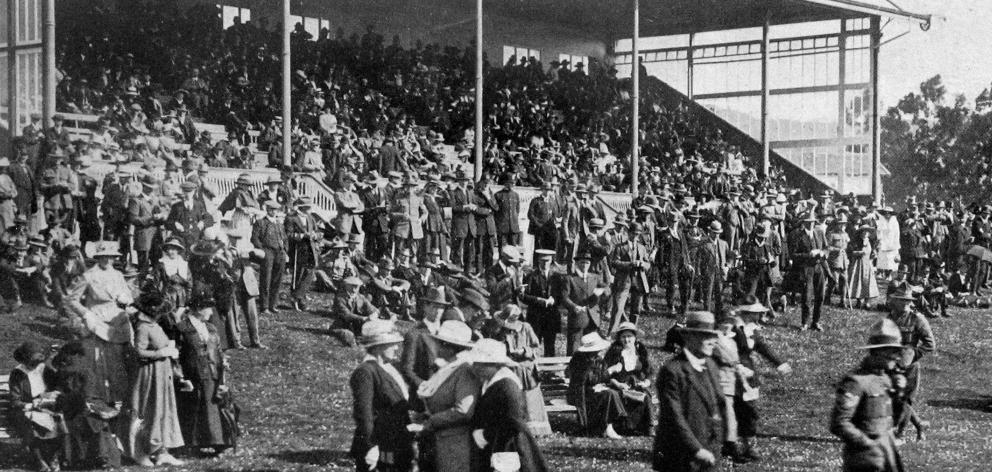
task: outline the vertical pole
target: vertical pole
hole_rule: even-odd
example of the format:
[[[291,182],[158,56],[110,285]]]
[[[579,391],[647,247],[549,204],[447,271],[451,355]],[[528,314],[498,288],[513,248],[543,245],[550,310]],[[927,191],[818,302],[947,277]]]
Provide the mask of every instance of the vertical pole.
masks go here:
[[[687,55],[687,95],[690,100],[693,100],[694,89],[693,85],[694,75],[694,66],[693,49],[695,41],[695,33],[689,33],[689,39]]]
[[[636,196],[638,191],[639,175],[639,71],[640,67],[639,48],[639,0],[633,0],[633,25],[632,48],[632,113],[631,136],[631,195]]]
[[[44,63],[42,71],[43,75],[43,126],[46,127],[50,125],[52,118],[55,113],[56,83],[55,73],[56,69],[55,46],[55,0],[44,0],[43,11],[44,15],[43,35],[43,55]]]
[[[837,153],[841,160],[841,171],[838,177],[838,186],[837,190],[843,193],[846,191],[846,179],[848,170],[847,163],[847,146],[842,142],[846,132],[846,110],[845,95],[846,73],[846,56],[847,20],[843,19],[840,22],[840,35],[838,39],[838,86],[837,93],[838,97],[837,122],[836,132],[837,138],[841,141],[836,145]]]
[[[18,63],[16,51],[17,29],[17,14],[18,16],[17,0],[7,0],[8,12],[7,18],[8,34],[7,40],[8,44],[7,52],[8,56],[8,123],[11,140],[13,144],[13,138],[20,134],[20,127],[18,115],[18,94],[17,65]],[[13,145],[10,150],[12,156],[14,150]]]
[[[292,148],[291,144],[292,120],[291,113],[292,109],[291,98],[291,24],[290,0],[282,0],[282,26],[283,40],[282,63],[282,97],[283,139],[282,143],[283,159],[284,166],[291,166],[292,162]]]
[[[763,25],[762,32],[761,67],[761,87],[762,91],[761,100],[761,134],[762,148],[761,177],[768,177],[770,168],[770,139],[768,127],[769,113],[769,100],[770,96],[769,83],[770,43],[770,12],[766,12],[766,17]]]
[[[882,185],[880,171],[881,166],[880,157],[880,114],[879,81],[879,65],[881,33],[879,16],[872,16],[871,21],[871,46],[870,50],[871,72],[871,94],[872,120],[871,124],[872,142],[871,148],[872,158],[872,193],[873,201],[877,204],[882,204]]]
[[[483,0],[477,0],[476,5],[476,47],[475,82],[475,123],[474,156],[475,160],[474,165],[474,177],[476,181],[481,180],[483,163],[483,52]]]

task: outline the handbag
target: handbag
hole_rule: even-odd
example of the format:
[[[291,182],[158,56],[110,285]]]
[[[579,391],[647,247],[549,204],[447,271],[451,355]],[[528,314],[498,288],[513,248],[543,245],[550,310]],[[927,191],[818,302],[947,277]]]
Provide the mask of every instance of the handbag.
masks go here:
[[[521,468],[521,464],[519,454],[516,452],[494,452],[491,457],[490,465],[495,472],[518,472]]]

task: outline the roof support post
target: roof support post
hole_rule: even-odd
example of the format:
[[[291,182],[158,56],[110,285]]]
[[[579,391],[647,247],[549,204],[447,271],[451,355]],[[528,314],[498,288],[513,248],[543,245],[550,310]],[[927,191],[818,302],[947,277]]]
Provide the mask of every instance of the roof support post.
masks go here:
[[[694,94],[693,90],[694,70],[694,58],[693,58],[695,38],[695,33],[689,33],[687,53],[687,81],[686,94],[691,101]]]
[[[282,77],[282,117],[283,121],[282,140],[283,164],[287,167],[292,166],[292,118],[291,114],[292,110],[291,97],[291,25],[290,0],[282,0]]]
[[[770,138],[768,126],[769,114],[769,100],[770,96],[769,77],[770,47],[770,24],[771,12],[766,12],[765,20],[762,30],[761,67],[761,137],[762,147],[761,170],[761,177],[764,178],[769,175],[770,167]]]
[[[871,122],[872,143],[871,147],[872,159],[872,193],[873,201],[878,205],[883,203],[880,154],[880,109],[879,86],[879,62],[881,37],[880,16],[872,16],[870,20],[870,32],[871,36],[870,59],[871,105],[872,109]]]
[[[633,25],[632,48],[632,92],[631,96],[632,102],[631,146],[630,156],[631,160],[631,195],[636,197],[639,180],[639,81],[640,75],[639,38],[639,0],[633,0]]]
[[[43,29],[43,64],[42,68],[43,82],[43,106],[42,110],[43,118],[43,128],[48,127],[55,113],[56,83],[55,76],[56,72],[55,43],[55,0],[44,0],[43,9],[44,16]]]
[[[483,49],[483,0],[477,0],[476,5],[476,47],[475,82],[475,124],[474,155],[475,159],[474,170],[474,177],[477,182],[481,178],[483,163]]]

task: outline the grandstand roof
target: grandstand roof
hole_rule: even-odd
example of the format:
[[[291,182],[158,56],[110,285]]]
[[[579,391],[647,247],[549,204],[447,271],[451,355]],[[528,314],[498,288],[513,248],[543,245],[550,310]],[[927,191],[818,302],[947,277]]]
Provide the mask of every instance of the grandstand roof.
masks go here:
[[[776,25],[864,17],[868,15],[905,19],[929,26],[931,15],[909,12],[896,7],[891,3],[881,4],[879,0],[640,0],[640,37],[648,37],[763,26],[766,11],[771,13],[771,22]],[[632,10],[632,2],[611,0],[486,0],[485,11],[522,19],[544,19],[580,30],[603,32],[615,38],[629,34]],[[438,0],[442,3],[460,2],[460,0]]]

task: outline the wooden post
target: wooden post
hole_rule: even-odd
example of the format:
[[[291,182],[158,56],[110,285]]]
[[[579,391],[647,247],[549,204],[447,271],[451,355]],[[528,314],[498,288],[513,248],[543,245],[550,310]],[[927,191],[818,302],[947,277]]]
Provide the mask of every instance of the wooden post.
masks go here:
[[[870,55],[871,65],[870,70],[871,74],[872,112],[872,143],[871,147],[872,157],[872,193],[873,201],[878,205],[882,205],[882,185],[880,171],[881,167],[880,156],[880,116],[879,79],[879,64],[881,37],[880,17],[874,16],[870,19],[871,34],[871,44]]]
[[[282,26],[283,40],[282,63],[282,98],[283,138],[282,142],[283,162],[285,166],[292,166],[292,145],[291,141],[292,123],[291,82],[291,23],[290,0],[282,0]]]
[[[770,138],[768,129],[770,88],[769,81],[770,45],[770,20],[771,14],[767,11],[762,31],[761,68],[761,87],[762,91],[761,100],[761,138],[762,146],[761,177],[768,177],[770,170]]]
[[[633,198],[637,194],[639,179],[639,70],[640,66],[639,51],[639,0],[633,0],[633,25],[632,48],[632,114],[631,137],[631,149],[630,153],[631,163],[631,194]]]
[[[43,9],[44,18],[43,31],[43,65],[42,69],[43,79],[43,105],[42,112],[43,118],[42,122],[44,127],[50,126],[52,118],[56,111],[56,83],[55,76],[56,68],[55,45],[55,0],[44,0]]]
[[[483,49],[483,0],[477,0],[476,5],[476,52],[475,83],[475,135],[474,144],[475,148],[474,157],[474,179],[477,181],[481,179],[483,163]]]

